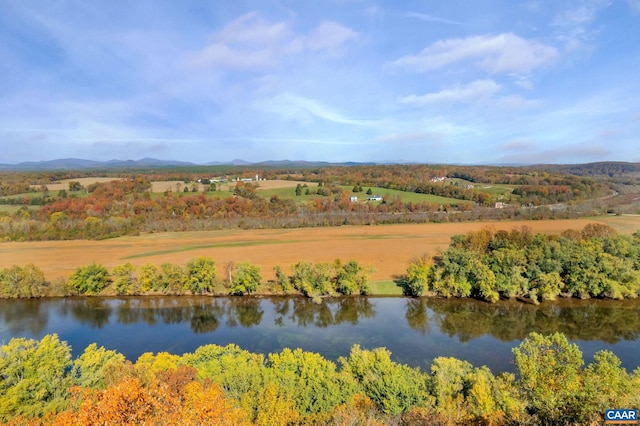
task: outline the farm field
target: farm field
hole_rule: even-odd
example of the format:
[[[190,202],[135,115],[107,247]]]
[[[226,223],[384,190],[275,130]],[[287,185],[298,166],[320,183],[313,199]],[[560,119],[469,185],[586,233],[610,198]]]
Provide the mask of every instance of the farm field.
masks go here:
[[[352,187],[340,185],[340,187],[358,198],[359,201],[366,201],[367,196],[366,191],[371,188],[373,195],[388,196],[391,201],[396,197],[400,197],[402,202],[425,203],[450,204],[463,204],[467,202],[456,199],[426,194],[420,194],[416,193],[376,187],[363,186],[363,192],[351,193]],[[279,187],[273,186],[270,188],[262,188],[263,181],[259,183],[262,187],[258,188],[258,193],[265,198],[275,195],[283,199],[292,199],[296,201],[306,201],[319,196],[315,194],[317,187],[317,183],[306,182],[312,194],[308,195],[304,195],[305,187],[302,195],[296,196],[294,191],[297,182],[291,187]],[[302,184],[306,183],[300,182]]]
[[[83,178],[67,179],[54,182],[56,183],[47,184],[47,188],[51,191],[68,190],[69,188],[69,182],[75,181],[80,183],[83,186],[87,186],[96,183],[101,183],[108,182],[116,180],[120,180],[123,178],[109,177],[86,177],[88,178]],[[40,185],[33,185],[34,188],[39,189]]]
[[[456,182],[462,186],[470,186],[476,189],[481,189],[485,192],[489,193],[492,197],[497,198],[511,194],[514,188],[518,187],[518,185],[491,184],[486,184],[484,183],[480,184],[458,178],[451,178],[449,181]]]
[[[305,203],[312,199],[322,197],[316,194],[317,182],[278,180],[273,180],[259,181],[258,194],[266,200],[275,195],[282,199],[290,199],[300,204]],[[446,197],[374,187],[363,187],[363,192],[353,193],[361,203],[366,203],[366,190],[371,188],[373,195],[387,197],[390,201],[398,197],[402,202],[425,203],[432,203],[440,205],[463,204],[468,202]],[[171,192],[178,196],[183,195],[187,196],[194,195],[191,188],[196,187],[197,194],[206,190],[208,186],[195,182],[185,183],[181,181],[151,181],[151,198],[161,197],[167,191]],[[61,190],[68,190],[70,181],[77,181],[85,187],[97,182],[102,183],[122,178],[96,177],[87,177],[89,178],[68,179],[55,182],[47,185],[49,197],[56,197]],[[233,192],[236,182],[218,183],[218,190],[206,192],[206,197],[216,197],[225,198],[233,195]],[[43,196],[41,191],[11,195],[5,198],[18,199],[30,199]],[[310,194],[305,196],[303,188],[303,195],[295,196],[295,188],[298,184],[302,185],[306,184],[310,190]],[[0,205],[0,212],[15,213],[21,206]],[[75,197],[86,197],[90,195],[85,191],[73,193]],[[341,188],[351,194],[352,187],[340,185]],[[32,206],[31,210],[37,210],[40,206]],[[33,187],[39,190],[39,185]],[[188,192],[183,192],[186,187]]]
[[[404,272],[411,258],[425,254],[432,255],[448,246],[451,236],[490,226],[506,230],[526,226],[537,232],[556,234],[566,229],[582,229],[587,223],[602,223],[611,226],[619,232],[629,234],[640,229],[640,216],[605,216],[591,219],[456,223],[436,224],[415,224],[313,228],[247,230],[240,229],[200,232],[161,233],[96,241],[78,240],[70,241],[20,242],[0,242],[0,268],[33,263],[44,272],[48,279],[67,277],[78,267],[94,262],[102,264],[109,269],[127,262],[137,265],[148,263],[159,264],[166,262],[181,264],[200,255],[214,258],[221,274],[226,262],[247,261],[260,266],[264,280],[273,278],[272,268],[278,264],[286,270],[298,261],[331,262],[338,258],[343,260],[356,259],[360,264],[376,268],[371,275],[372,281],[389,281]]]

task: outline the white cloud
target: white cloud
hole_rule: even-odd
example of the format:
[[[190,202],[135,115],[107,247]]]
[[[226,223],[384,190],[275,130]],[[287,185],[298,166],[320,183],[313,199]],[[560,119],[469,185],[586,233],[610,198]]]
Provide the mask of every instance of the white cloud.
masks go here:
[[[217,34],[215,38],[224,43],[259,44],[263,45],[276,43],[284,39],[291,37],[291,32],[285,23],[281,22],[273,24],[266,22],[260,18],[256,12],[251,12],[240,17],[228,24]]]
[[[231,22],[213,36],[210,43],[198,51],[191,54],[188,59],[189,64],[196,66],[215,67],[234,69],[262,69],[272,66],[285,57],[289,55],[312,52],[324,52],[334,55],[340,53],[347,43],[357,38],[358,34],[352,30],[340,24],[330,21],[324,21],[307,35],[296,35],[287,22],[270,23],[263,20],[256,12],[251,12]]]
[[[413,12],[408,12],[403,16],[411,18],[416,18],[423,21],[441,23],[455,25],[460,25],[463,23],[445,18],[435,16],[423,13]]]
[[[477,67],[490,74],[509,73],[527,73],[536,68],[550,64],[557,58],[558,52],[554,47],[545,45],[535,41],[524,39],[512,33],[503,33],[498,35],[485,35],[470,37],[462,39],[449,39],[436,42],[422,50],[419,54],[404,56],[393,62],[392,65],[411,70],[421,72],[436,70],[465,61],[471,61]]]
[[[308,122],[315,118],[319,118],[331,122],[341,124],[361,126],[366,126],[375,125],[374,121],[350,118],[334,110],[328,106],[314,99],[288,93],[284,93],[267,100],[256,102],[254,106],[259,109],[278,114],[286,119],[290,119],[302,122]]]
[[[333,51],[342,47],[349,41],[357,38],[359,36],[354,31],[337,23],[328,21],[320,24],[307,38],[305,42],[306,47],[313,51]]]
[[[418,105],[424,105],[440,103],[472,102],[489,99],[494,95],[501,90],[501,86],[496,83],[492,80],[478,80],[466,85],[459,85],[452,88],[433,93],[429,93],[422,95],[412,95],[402,98],[400,102],[404,103]]]
[[[586,0],[581,2],[574,7],[566,9],[556,16],[552,24],[558,29],[558,41],[563,45],[566,51],[570,51],[586,47],[594,39],[599,29],[593,29],[592,24],[596,21],[597,15],[601,9],[608,7],[612,4],[612,0]]]

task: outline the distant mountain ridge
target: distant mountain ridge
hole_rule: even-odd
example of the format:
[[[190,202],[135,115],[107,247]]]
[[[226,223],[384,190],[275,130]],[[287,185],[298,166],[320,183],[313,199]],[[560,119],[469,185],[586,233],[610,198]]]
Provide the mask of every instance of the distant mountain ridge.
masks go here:
[[[120,160],[114,159],[106,161],[101,161],[73,158],[67,158],[43,161],[29,162],[23,162],[15,164],[0,164],[0,171],[17,171],[107,169],[120,168],[124,169],[131,168],[180,167],[207,166],[244,166],[288,168],[333,167],[339,166],[343,167],[402,164],[419,164],[421,163],[399,161],[395,162],[338,162],[291,160],[273,160],[257,162],[250,162],[240,159],[236,159],[226,162],[216,162],[198,163],[170,160],[163,160],[147,157],[137,160]],[[609,176],[640,173],[640,163],[604,161],[580,164],[497,165],[484,165],[494,167],[518,167],[567,173],[577,175],[609,175]]]
[[[352,162],[336,163],[317,161],[294,161],[290,160],[268,161],[256,162],[254,163],[239,159],[235,159],[227,162],[217,162],[197,163],[182,161],[163,160],[147,157],[137,160],[120,160],[114,159],[106,161],[101,161],[73,158],[67,158],[51,160],[31,162],[23,162],[15,164],[0,164],[0,170],[5,171],[61,170],[90,169],[165,167],[213,166],[248,166],[271,167],[317,167],[340,166],[373,165],[377,163],[364,163]]]
[[[83,169],[125,168],[146,167],[188,166],[195,166],[195,163],[179,161],[162,160],[146,157],[138,160],[120,160],[114,159],[106,161],[101,161],[73,158],[67,158],[43,161],[31,162],[23,162],[15,164],[0,164],[0,170],[26,170],[60,170]]]

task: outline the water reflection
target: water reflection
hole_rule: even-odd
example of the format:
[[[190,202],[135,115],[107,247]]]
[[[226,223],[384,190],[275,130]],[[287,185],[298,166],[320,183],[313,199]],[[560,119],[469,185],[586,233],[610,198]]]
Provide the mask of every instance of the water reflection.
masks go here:
[[[430,321],[443,332],[456,337],[463,342],[488,334],[502,341],[522,340],[527,334],[534,331],[545,334],[561,331],[570,339],[588,341],[597,340],[609,343],[615,343],[621,340],[637,340],[640,336],[640,306],[637,301],[615,301],[593,300],[583,301],[567,300],[543,304],[536,306],[513,301],[491,304],[475,301],[432,299],[413,301],[421,307],[407,307],[407,319],[411,328],[421,332]],[[433,316],[428,320],[422,313],[423,308],[430,310]],[[417,313],[410,316],[410,311]]]
[[[11,335],[34,334],[40,334],[47,326],[49,319],[49,313],[47,308],[38,300],[0,300],[0,331],[6,329]],[[9,340],[11,338],[0,340],[0,342]]]
[[[228,327],[255,327],[263,321],[266,307],[270,308],[275,326],[283,327],[290,323],[300,327],[329,327],[345,323],[356,325],[362,320],[376,318],[375,304],[384,299],[353,298],[327,299],[319,304],[305,298],[270,298],[266,299],[242,297],[222,298],[181,297],[113,298],[77,298],[42,300],[0,300],[0,321],[9,334],[31,333],[38,334],[47,328],[50,311],[54,307],[60,317],[70,316],[79,323],[97,329],[102,329],[113,321],[119,324],[132,324],[143,323],[151,326],[189,323],[194,333],[208,333],[216,331],[222,322]],[[512,301],[492,304],[469,300],[427,299],[405,299],[404,316],[409,327],[423,335],[431,332],[433,327],[464,342],[487,335],[506,342],[523,339],[529,332],[551,333],[557,331],[564,333],[572,340],[598,340],[609,343],[615,343],[621,340],[636,340],[640,338],[640,304],[636,301],[569,300],[535,306]]]
[[[221,298],[199,297],[130,297],[126,298],[78,298],[31,300],[0,300],[0,343],[15,337],[41,338],[44,334],[57,333],[79,351],[93,342],[119,351],[133,361],[144,352],[168,351],[179,354],[195,350],[199,346],[210,343],[222,344],[235,343],[249,351],[265,353],[277,352],[286,347],[298,347],[319,353],[333,360],[348,354],[353,343],[367,348],[388,347],[397,361],[426,368],[435,356],[455,356],[500,371],[513,369],[511,349],[532,331],[547,333],[559,331],[578,344],[588,357],[600,349],[614,350],[627,368],[635,369],[640,348],[640,301],[566,300],[534,306],[513,301],[491,304],[470,300],[381,298],[354,297],[327,299],[317,304],[306,298],[279,297],[265,298],[233,297]]]

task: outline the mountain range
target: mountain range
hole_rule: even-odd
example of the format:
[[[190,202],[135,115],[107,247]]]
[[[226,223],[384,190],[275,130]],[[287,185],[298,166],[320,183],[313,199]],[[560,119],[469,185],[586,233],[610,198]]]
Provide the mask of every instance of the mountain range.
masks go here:
[[[15,164],[4,164],[0,163],[0,170],[6,171],[51,170],[105,169],[122,168],[186,167],[193,166],[247,166],[280,167],[308,167],[339,166],[372,165],[377,163],[367,163],[347,162],[341,163],[298,161],[285,160],[275,161],[266,161],[254,163],[239,159],[235,159],[227,162],[209,162],[200,164],[182,161],[161,160],[152,158],[144,158],[137,160],[119,160],[115,159],[106,161],[100,161],[72,158],[66,158],[53,160],[30,162],[23,162]]]
[[[302,168],[340,166],[344,167],[369,165],[412,164],[418,163],[408,161],[370,162],[350,162],[298,161],[286,160],[253,162],[237,159],[225,162],[218,162],[196,163],[181,161],[162,160],[151,158],[144,158],[137,160],[117,160],[99,161],[74,158],[65,158],[45,161],[29,162],[23,162],[15,164],[0,164],[0,171],[76,170],[107,169],[134,169],[180,167],[209,166],[241,166],[287,168]],[[582,164],[543,164],[535,165],[513,164],[489,164],[485,166],[496,166],[527,167],[543,171],[567,173],[577,175],[605,175],[614,176],[631,175],[636,176],[640,175],[640,163],[608,161],[610,162],[597,162]]]

